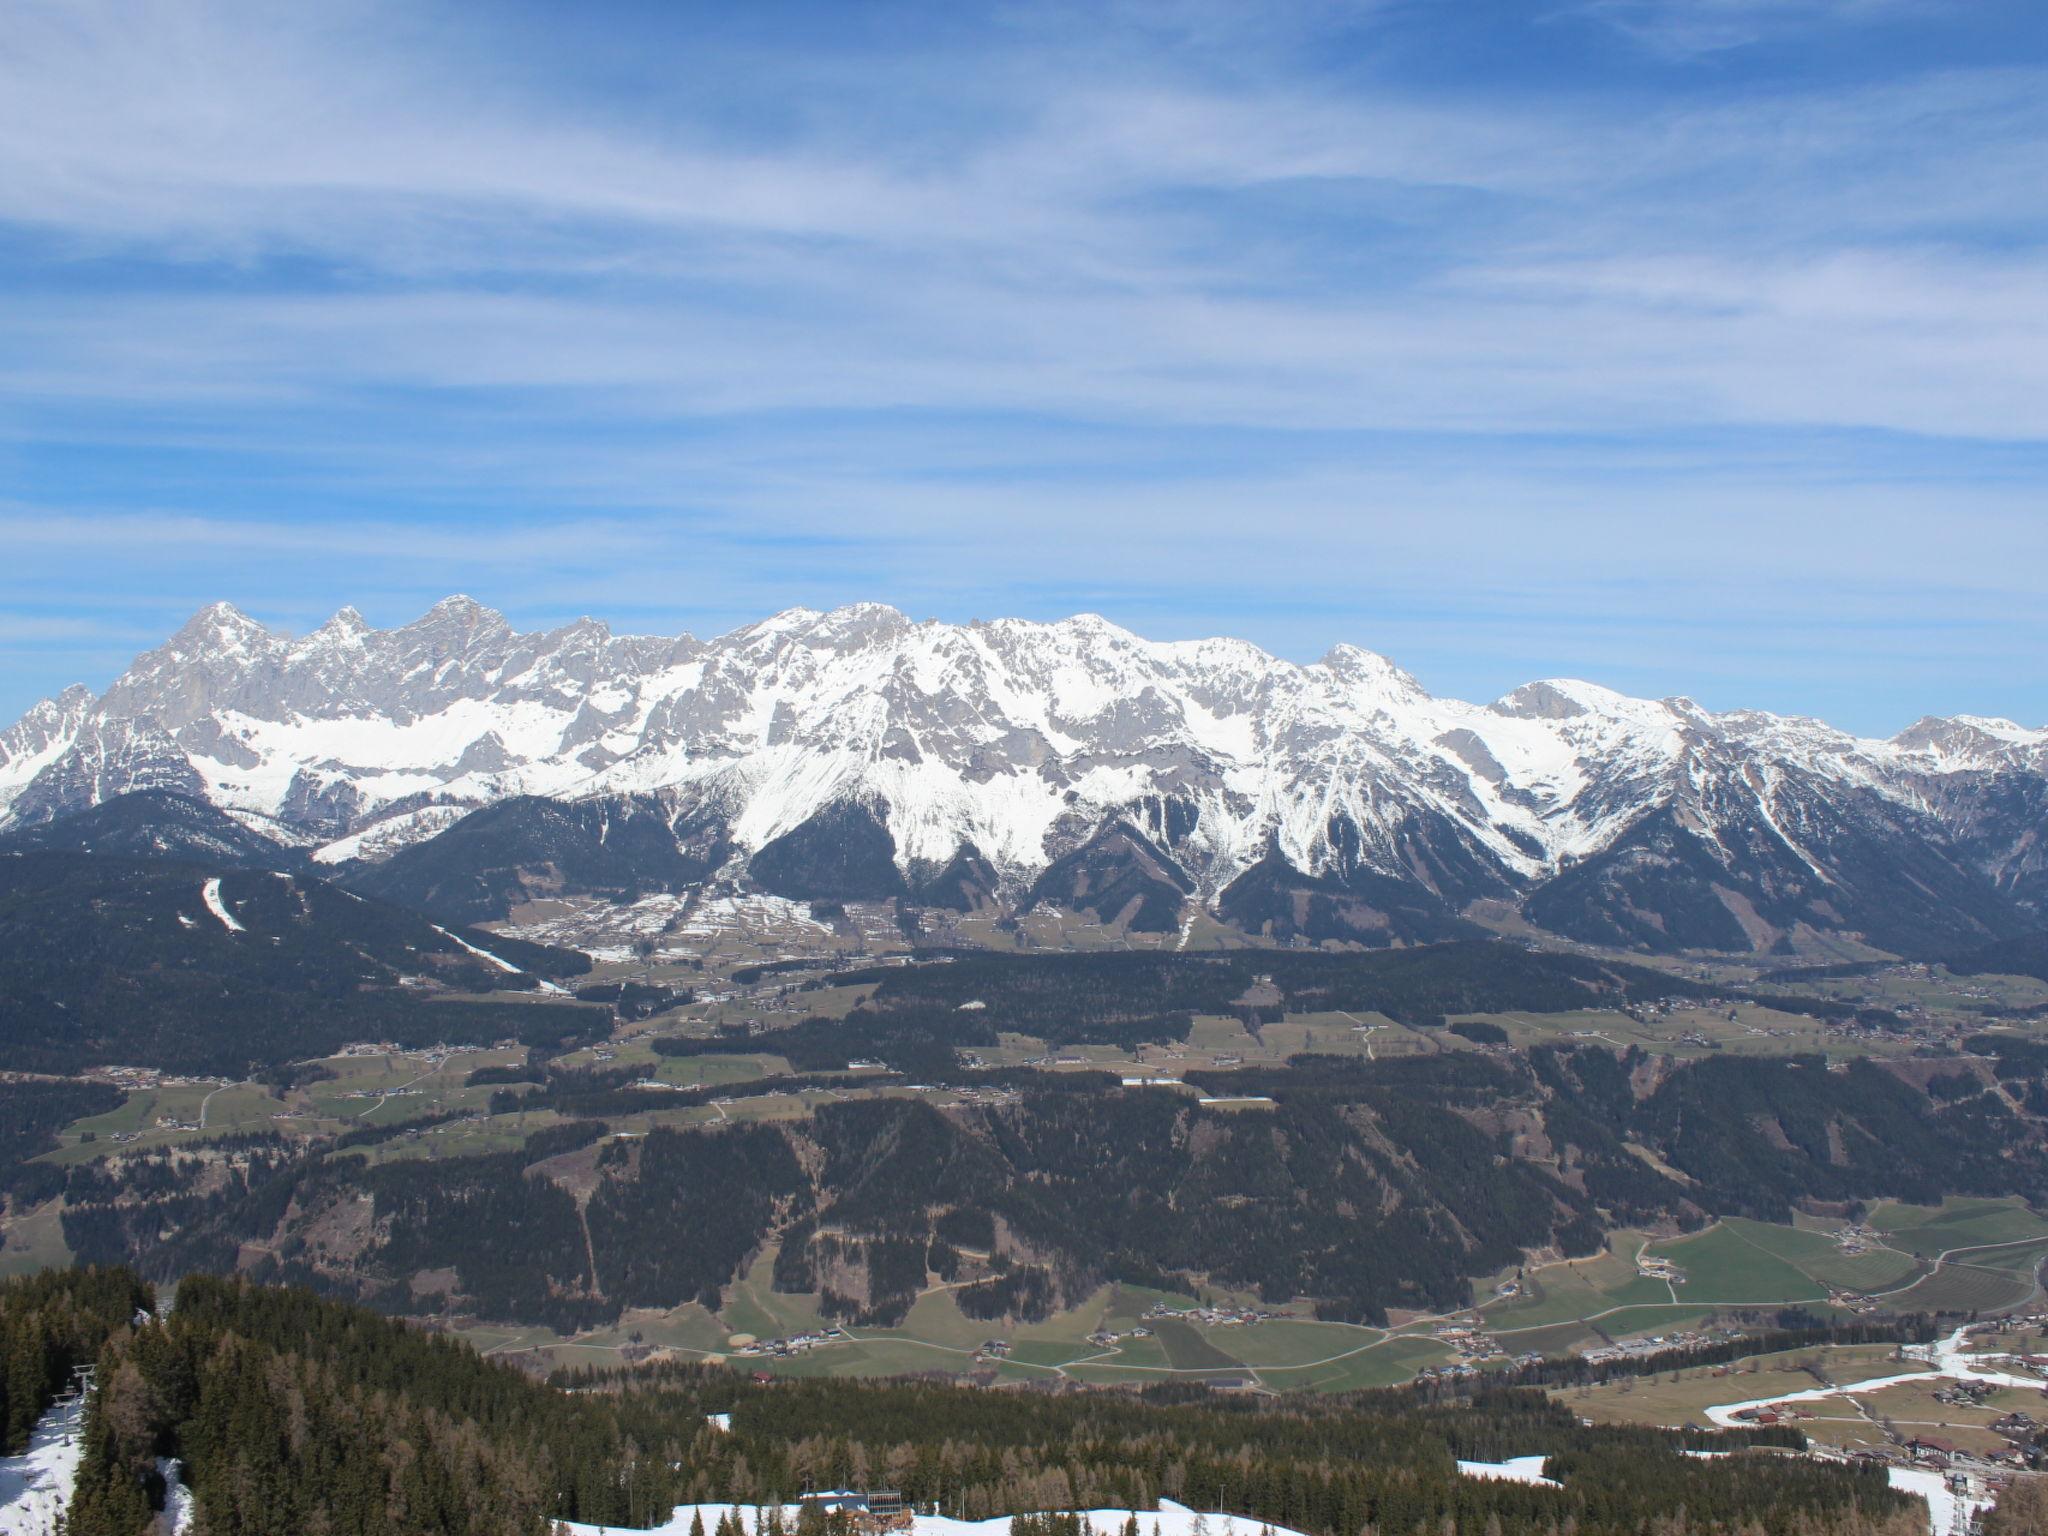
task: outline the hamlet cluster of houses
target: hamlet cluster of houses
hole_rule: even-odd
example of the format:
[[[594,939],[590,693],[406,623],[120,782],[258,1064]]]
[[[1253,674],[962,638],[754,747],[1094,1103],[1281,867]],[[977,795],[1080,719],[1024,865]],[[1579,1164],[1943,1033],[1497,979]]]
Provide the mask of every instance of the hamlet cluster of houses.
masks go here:
[[[785,1358],[801,1355],[831,1342],[840,1337],[837,1329],[825,1329],[769,1339],[755,1339],[734,1347],[733,1352],[741,1356]]]
[[[1203,1305],[1192,1308],[1180,1308],[1161,1301],[1149,1308],[1144,1315],[1148,1319],[1176,1320],[1208,1326],[1248,1326],[1276,1317],[1275,1313],[1261,1309],[1230,1306]]]

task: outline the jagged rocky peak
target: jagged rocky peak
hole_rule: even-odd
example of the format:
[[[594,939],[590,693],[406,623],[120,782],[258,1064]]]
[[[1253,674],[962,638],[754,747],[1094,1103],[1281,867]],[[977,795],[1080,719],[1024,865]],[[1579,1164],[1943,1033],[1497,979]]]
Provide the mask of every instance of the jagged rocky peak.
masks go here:
[[[2008,719],[1967,715],[1947,717],[1924,716],[1891,739],[1893,744],[1903,749],[1946,758],[1984,760],[2048,747],[2048,728],[2030,729]]]
[[[82,684],[72,684],[53,697],[32,705],[15,727],[24,733],[25,740],[31,732],[38,739],[44,740],[83,719],[94,705],[94,694]]]
[[[817,616],[807,628],[807,641],[835,649],[851,645],[881,644],[896,640],[915,627],[905,614],[891,606],[879,603],[860,603],[841,607]]]
[[[370,626],[360,612],[350,604],[341,608],[307,638],[311,640],[342,644],[357,644],[370,632]]]
[[[1320,664],[1348,685],[1376,691],[1394,699],[1427,700],[1429,696],[1416,679],[1385,656],[1347,643],[1340,643],[1325,654]]]
[[[1540,680],[1525,684],[1493,702],[1489,707],[1494,713],[1521,719],[1560,721],[1592,715],[1639,714],[1644,711],[1670,708],[1647,700],[1637,700],[1594,683],[1569,678]]]
[[[1065,898],[1131,885],[1147,920],[1164,920],[1187,888],[1211,903],[1275,847],[1287,860],[1238,892],[1238,904],[1277,930],[1419,934],[1456,920],[1469,902],[1521,900],[1579,871],[1547,909],[1560,931],[1601,932],[1601,903],[1648,903],[1627,942],[1685,930],[1795,943],[1801,931],[1872,932],[1886,906],[1917,911],[1928,899],[1994,928],[2003,910],[2030,921],[2048,899],[2048,862],[2033,856],[2048,773],[2048,734],[1974,716],[1919,723],[1891,741],[1860,740],[1811,720],[1640,699],[1571,678],[1533,682],[1486,706],[1433,696],[1387,657],[1347,644],[1304,666],[1230,638],[1153,643],[1098,616],[922,624],[883,604],[788,610],[713,639],[617,635],[595,618],[525,633],[473,598],[452,596],[406,625],[377,630],[350,608],[294,641],[222,603],[205,609],[96,698],[70,691],[0,734],[0,817],[24,825],[143,788],[171,790],[331,845],[325,864],[378,858],[447,831],[460,815],[516,797],[608,805],[658,795],[692,839],[680,863],[666,844],[630,866],[671,871],[718,853],[722,878],[916,897],[939,871],[952,901],[1033,889],[1051,868],[1126,822],[1148,846],[1099,847],[1062,876]],[[544,823],[514,821],[489,844],[491,892],[544,885],[515,844]],[[591,881],[624,881],[593,852]],[[437,866],[431,878],[452,891],[468,876]]]
[[[235,652],[263,646],[277,638],[269,629],[227,601],[217,601],[201,609],[169,639],[166,649],[188,653],[208,648]]]
[[[422,636],[444,636],[464,644],[483,638],[494,638],[512,631],[504,615],[463,594],[455,594],[438,602],[419,619],[403,627],[403,631]]]

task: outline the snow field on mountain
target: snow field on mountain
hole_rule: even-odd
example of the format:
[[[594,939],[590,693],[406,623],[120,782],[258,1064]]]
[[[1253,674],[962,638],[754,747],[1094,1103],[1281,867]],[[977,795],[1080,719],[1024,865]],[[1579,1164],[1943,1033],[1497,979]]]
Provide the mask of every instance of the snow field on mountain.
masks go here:
[[[1861,740],[1811,720],[1638,699],[1575,679],[1531,683],[1488,706],[1432,697],[1389,660],[1346,644],[1303,666],[1230,639],[1152,643],[1090,614],[1057,622],[916,623],[881,605],[785,612],[713,640],[616,636],[592,620],[525,635],[479,604],[455,597],[408,626],[373,631],[349,610],[299,640],[274,634],[223,604],[207,609],[95,699],[80,689],[38,706],[0,736],[0,815],[37,817],[143,786],[188,784],[216,804],[275,828],[280,818],[345,815],[354,827],[317,854],[323,864],[379,856],[443,829],[461,811],[519,792],[560,798],[661,791],[679,814],[713,813],[747,854],[841,799],[882,806],[902,866],[943,862],[970,841],[1012,878],[1030,878],[1106,818],[1174,798],[1199,813],[1174,850],[1211,895],[1276,843],[1291,863],[1312,874],[1331,869],[1333,823],[1350,823],[1370,868],[1411,880],[1414,839],[1464,843],[1515,879],[1540,879],[1607,847],[1653,809],[1675,803],[1706,837],[1747,819],[1777,830],[1799,860],[1824,873],[1827,861],[1788,815],[1803,794],[1873,796],[1918,814],[1941,810],[1943,776],[2000,772],[2048,775],[2048,732],[1972,716],[1921,722],[1891,741]],[[421,797],[438,803],[377,822],[377,812]]]

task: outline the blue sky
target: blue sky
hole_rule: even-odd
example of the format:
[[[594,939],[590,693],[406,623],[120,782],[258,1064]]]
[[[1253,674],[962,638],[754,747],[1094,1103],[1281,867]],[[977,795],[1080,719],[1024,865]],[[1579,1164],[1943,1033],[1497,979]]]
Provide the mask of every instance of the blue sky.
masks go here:
[[[76,679],[99,687],[201,603],[223,597],[289,630],[349,603],[391,624],[460,589],[532,627],[591,612],[621,629],[715,633],[780,607],[875,599],[942,619],[1098,611],[1156,638],[1235,633],[1302,660],[1345,640],[1390,654],[1435,691],[1482,699],[1545,674],[1805,714],[1884,734],[1929,711],[2048,717],[2048,16],[2036,0],[1303,0],[1290,4],[382,4],[375,0],[0,0],[0,715]]]

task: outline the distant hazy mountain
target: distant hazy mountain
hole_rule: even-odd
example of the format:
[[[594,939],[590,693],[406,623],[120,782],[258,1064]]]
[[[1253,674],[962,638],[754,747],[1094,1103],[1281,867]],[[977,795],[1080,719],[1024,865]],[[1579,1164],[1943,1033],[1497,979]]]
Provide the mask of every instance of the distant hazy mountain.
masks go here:
[[[311,843],[316,862],[359,868],[412,849],[370,880],[389,893],[479,920],[524,897],[563,889],[620,892],[724,877],[795,895],[924,899],[956,906],[1039,896],[1119,921],[1170,927],[1188,900],[1273,936],[1400,942],[1461,932],[1465,915],[1514,915],[1570,937],[1644,947],[1782,950],[1823,935],[1913,954],[1949,950],[2038,926],[2048,884],[2048,732],[1975,717],[1924,720],[1890,741],[1859,739],[1812,720],[1630,698],[1584,682],[1537,681],[1487,706],[1431,697],[1389,660],[1346,645],[1304,667],[1232,640],[1153,644],[1092,616],[1051,623],[916,624],[885,606],[787,612],[714,640],[618,637],[593,620],[529,635],[472,601],[451,597],[409,626],[374,631],[349,609],[302,639],[277,635],[223,604],[205,610],[97,698],[72,688],[0,734],[0,812],[18,829],[143,789],[201,799],[275,839]],[[522,808],[451,831],[465,814],[518,798]]]

